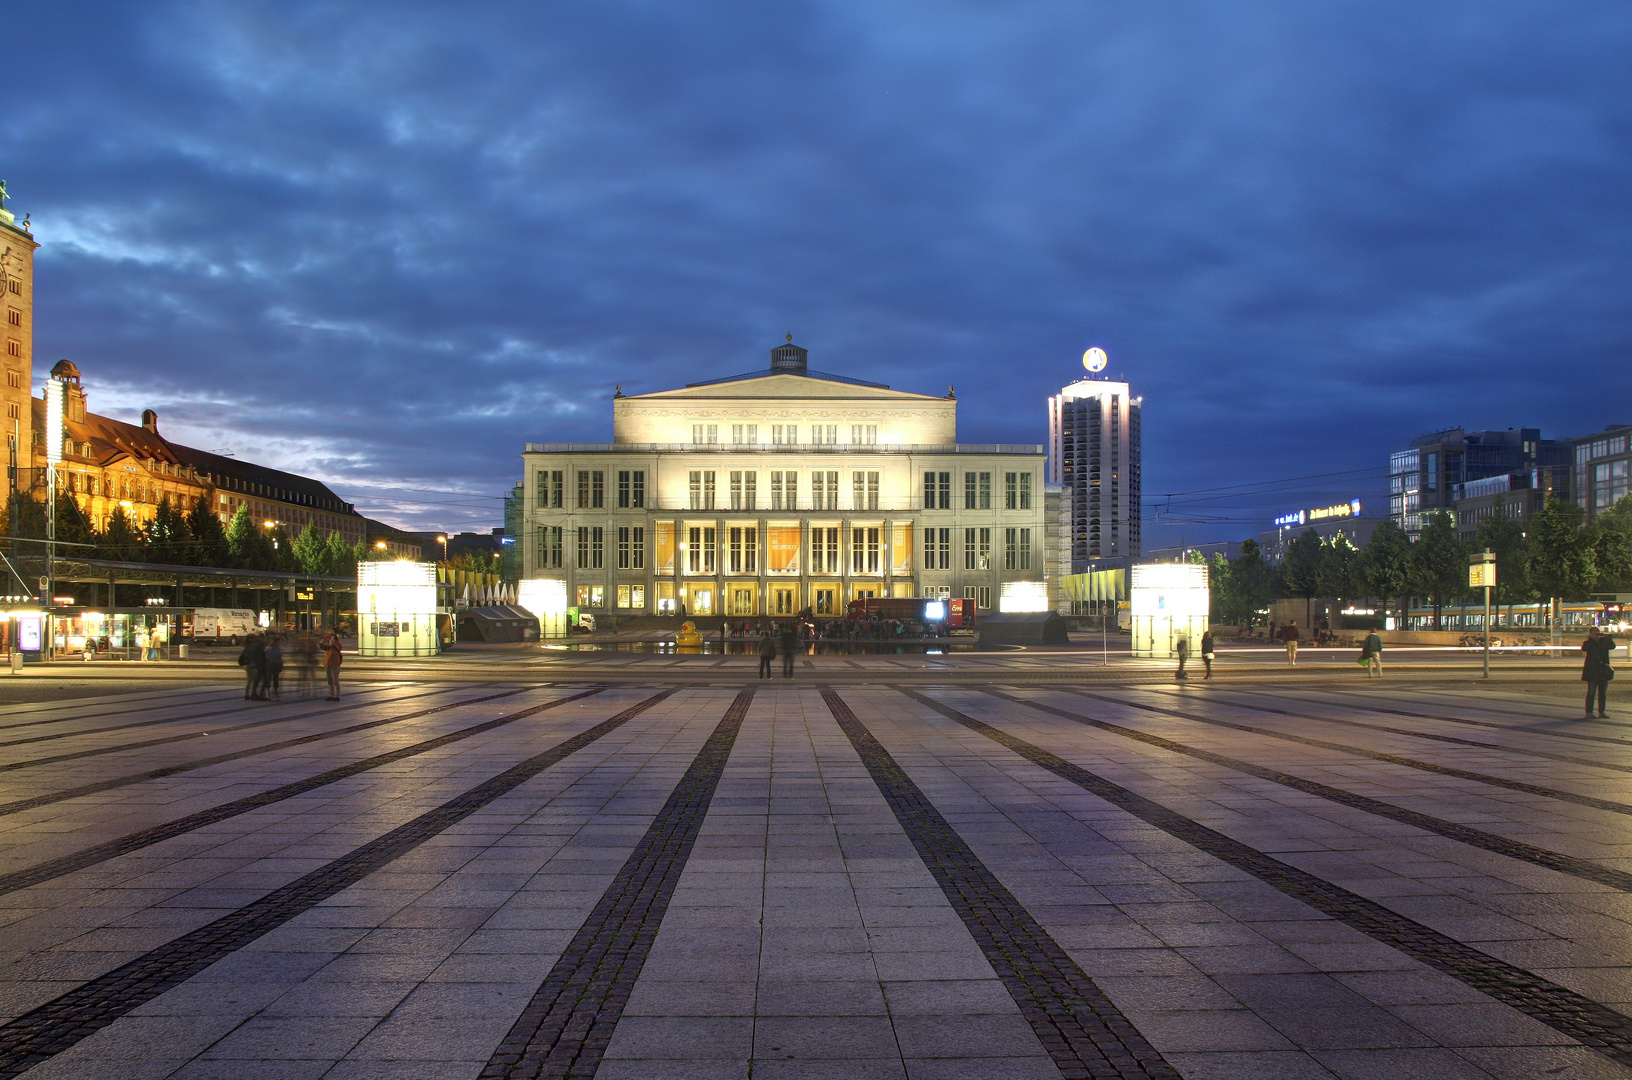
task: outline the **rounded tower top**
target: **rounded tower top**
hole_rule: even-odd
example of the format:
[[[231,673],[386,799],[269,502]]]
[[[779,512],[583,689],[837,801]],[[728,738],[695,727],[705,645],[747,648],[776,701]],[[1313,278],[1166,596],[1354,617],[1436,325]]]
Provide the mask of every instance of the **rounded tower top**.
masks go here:
[[[76,365],[66,359],[61,359],[50,369],[50,376],[54,378],[60,378],[66,381],[70,381],[76,385],[80,382],[80,373]]]

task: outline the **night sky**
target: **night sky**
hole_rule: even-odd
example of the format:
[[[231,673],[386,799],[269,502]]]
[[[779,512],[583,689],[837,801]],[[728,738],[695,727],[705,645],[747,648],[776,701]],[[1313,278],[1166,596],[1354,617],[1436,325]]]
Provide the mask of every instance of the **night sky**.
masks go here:
[[[495,527],[524,441],[609,440],[613,385],[633,394],[765,367],[767,351],[791,330],[817,368],[938,395],[957,385],[961,441],[1044,442],[1046,395],[1079,376],[1082,350],[1097,343],[1145,398],[1146,545],[1254,535],[1281,511],[1382,494],[1387,452],[1434,428],[1536,426],[1558,438],[1632,421],[1632,4],[1610,3],[706,3],[533,2],[507,4],[57,3],[8,8],[0,171],[39,241],[35,378],[64,356],[82,368],[93,410],[132,420],[151,406],[172,439],[324,478],[364,512],[411,528]]]

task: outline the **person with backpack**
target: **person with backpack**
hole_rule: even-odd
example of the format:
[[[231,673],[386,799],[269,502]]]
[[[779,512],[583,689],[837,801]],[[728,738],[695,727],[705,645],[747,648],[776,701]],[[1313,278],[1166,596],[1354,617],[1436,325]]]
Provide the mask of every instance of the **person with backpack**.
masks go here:
[[[1200,647],[1200,654],[1205,666],[1206,672],[1204,678],[1210,680],[1212,672],[1212,664],[1215,657],[1214,636],[1212,631],[1209,627],[1203,634]]]
[[[758,648],[759,664],[758,677],[764,679],[772,678],[771,664],[777,650],[777,644],[770,631],[762,633]]]
[[[1377,631],[1372,630],[1363,642],[1360,662],[1367,667],[1368,678],[1382,678],[1381,655],[1383,648],[1383,643]]]
[[[1190,654],[1190,644],[1187,636],[1180,636],[1176,642],[1175,649],[1178,660],[1178,668],[1175,676],[1177,680],[1186,680],[1188,677],[1185,667]]]
[[[1280,633],[1285,645],[1288,661],[1291,666],[1296,666],[1298,643],[1300,637],[1296,621],[1292,621],[1285,626]]]

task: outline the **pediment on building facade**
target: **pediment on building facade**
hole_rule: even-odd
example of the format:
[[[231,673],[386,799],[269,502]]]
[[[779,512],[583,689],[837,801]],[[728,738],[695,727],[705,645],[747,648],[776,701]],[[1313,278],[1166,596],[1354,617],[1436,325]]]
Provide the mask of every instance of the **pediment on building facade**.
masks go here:
[[[746,399],[816,400],[827,399],[898,401],[940,401],[944,398],[896,390],[881,385],[786,373],[765,373],[703,383],[639,395],[631,395],[618,400],[636,402],[669,400]]]

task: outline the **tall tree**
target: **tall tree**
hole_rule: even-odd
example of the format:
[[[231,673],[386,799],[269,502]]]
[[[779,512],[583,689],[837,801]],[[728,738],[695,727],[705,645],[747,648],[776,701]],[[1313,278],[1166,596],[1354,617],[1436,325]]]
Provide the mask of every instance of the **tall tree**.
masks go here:
[[[229,553],[224,530],[214,510],[215,500],[214,491],[210,490],[197,500],[185,517],[191,545],[185,554],[186,564],[216,567],[226,567],[229,561]]]
[[[1492,593],[1492,602],[1496,607],[1533,601],[1534,595],[1530,574],[1531,545],[1523,524],[1502,514],[1498,505],[1497,515],[1480,523],[1471,546],[1473,551],[1492,551],[1496,556],[1497,584]]]
[[[102,558],[119,561],[139,561],[143,554],[143,539],[141,533],[126,513],[123,506],[115,505],[97,539],[99,552]]]
[[[346,544],[340,533],[338,531],[330,533],[326,544],[323,572],[333,576],[354,576],[357,561],[355,549],[350,545]]]
[[[275,558],[270,540],[265,536],[261,527],[250,515],[247,506],[240,506],[226,528],[226,543],[234,568],[265,570],[275,569]]]
[[[1632,495],[1628,495],[1598,514],[1592,528],[1593,557],[1596,583],[1595,591],[1607,593],[1632,591]]]
[[[167,494],[162,496],[153,519],[146,528],[146,559],[151,562],[174,565],[184,564],[191,537],[185,517],[172,505]]]
[[[1592,538],[1582,529],[1584,510],[1573,502],[1564,500],[1550,493],[1544,506],[1531,523],[1532,578],[1538,594],[1543,597],[1571,601],[1584,600],[1592,587],[1594,575]]]
[[[1312,610],[1312,599],[1321,593],[1321,566],[1325,555],[1324,546],[1318,534],[1312,529],[1307,529],[1289,544],[1281,566],[1281,578],[1288,595],[1304,598],[1306,602],[1305,629],[1309,626]]]
[[[1367,593],[1378,597],[1387,611],[1391,599],[1402,603],[1411,580],[1412,545],[1406,533],[1390,518],[1378,523],[1357,562],[1357,574]],[[1404,627],[1403,617],[1396,625]]]
[[[56,539],[66,545],[89,545],[94,543],[95,537],[88,516],[78,502],[71,494],[59,492],[56,504]],[[57,551],[60,557],[87,556],[93,552],[90,547],[65,546]]]
[[[1320,595],[1339,599],[1352,595],[1355,587],[1357,551],[1346,536],[1339,534],[1322,544],[1322,555],[1317,574],[1317,583]]]
[[[318,532],[314,522],[308,521],[291,546],[292,554],[301,571],[308,574],[325,574],[326,542]]]
[[[1430,599],[1434,610],[1434,630],[1441,630],[1442,608],[1450,600],[1464,596],[1467,590],[1468,562],[1466,549],[1458,537],[1450,514],[1442,510],[1426,515],[1419,540],[1413,547],[1412,570],[1412,588]]]

